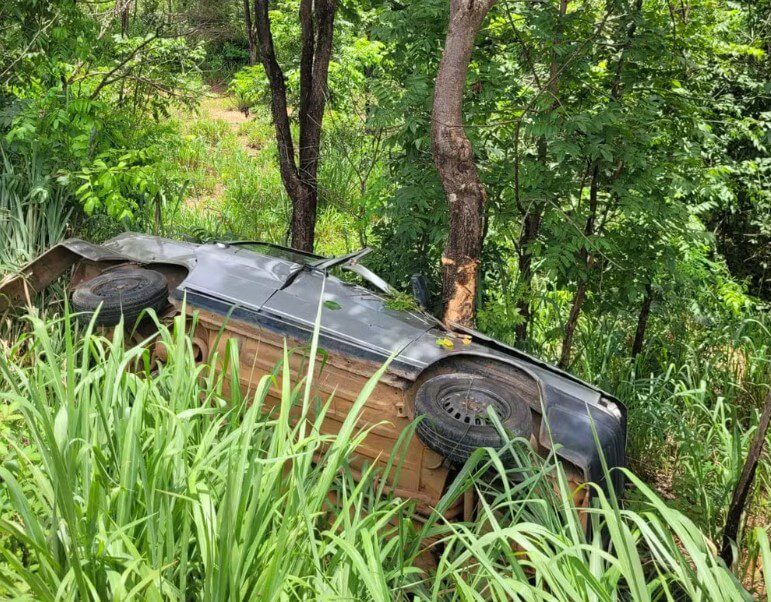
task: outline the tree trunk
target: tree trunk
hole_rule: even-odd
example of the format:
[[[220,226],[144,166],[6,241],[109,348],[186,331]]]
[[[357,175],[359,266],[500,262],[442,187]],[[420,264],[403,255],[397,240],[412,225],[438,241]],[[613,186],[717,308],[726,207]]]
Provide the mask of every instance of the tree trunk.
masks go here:
[[[309,192],[305,202],[297,205],[293,213],[292,230],[292,242],[297,248],[309,251],[313,250],[318,191],[317,177],[323,118],[327,98],[328,70],[331,58],[336,4],[335,0],[303,0],[300,9],[303,42],[301,56],[300,93],[300,130],[299,173]],[[314,11],[311,17],[311,3]]]
[[[486,192],[477,171],[470,142],[463,127],[462,106],[468,68],[476,35],[495,0],[451,0],[449,23],[443,52],[437,75],[433,101],[431,134],[434,159],[449,207],[449,230],[442,258],[442,281],[445,322],[470,326],[474,323],[478,285],[478,273],[483,241]]]
[[[757,466],[761,456],[766,436],[771,420],[771,391],[766,398],[764,407],[757,430],[752,441],[741,475],[734,491],[727,515],[725,528],[723,534],[722,546],[720,555],[729,568],[733,565],[733,560],[732,544],[737,540],[741,519],[747,498],[751,492]]]
[[[529,207],[525,214],[517,246],[518,251],[519,299],[517,306],[521,321],[516,328],[516,338],[518,343],[523,343],[527,340],[529,326],[532,318],[531,304],[532,286],[532,251],[530,247],[537,239],[540,232],[541,223],[545,204],[540,201],[534,201],[534,207]],[[545,164],[547,159],[547,142],[543,136],[538,139],[537,147],[539,160]]]
[[[258,44],[257,35],[254,25],[254,21],[256,21],[256,16],[253,20],[251,11],[250,0],[243,0],[244,10],[244,17],[246,33],[248,43],[249,59],[249,65],[255,65],[259,60]]]
[[[299,13],[302,33],[299,122],[299,166],[296,159],[287,109],[286,90],[284,75],[276,59],[270,26],[267,0],[255,0],[254,26],[259,44],[259,57],[265,69],[271,87],[271,107],[279,153],[279,166],[283,184],[292,202],[291,238],[294,248],[309,252],[313,250],[318,192],[317,181],[318,163],[323,115],[326,103],[328,70],[332,48],[336,0],[301,0]]]
[[[636,358],[642,350],[650,312],[653,296],[653,291],[652,286],[649,282],[646,286],[645,294],[638,318],[636,331],[632,346],[631,353],[632,358]]]
[[[582,307],[586,297],[589,275],[593,262],[593,257],[585,243],[581,250],[581,263],[584,269],[574,295],[568,319],[565,326],[561,354],[558,364],[559,368],[566,369],[569,365],[573,338]],[[594,235],[595,223],[597,214],[599,179],[599,161],[596,160],[592,173],[589,202],[589,211],[584,230],[584,236],[586,240]]]
[[[585,269],[574,295],[569,317],[566,323],[560,359],[558,365],[561,369],[567,369],[570,362],[571,349],[575,330],[586,295],[589,277],[594,261],[592,255],[584,245],[581,250],[581,264]],[[640,14],[642,7],[642,0],[636,0],[635,7],[635,13],[627,30],[622,49],[611,86],[610,95],[613,102],[621,102],[622,91],[620,86],[623,67],[625,63],[626,53],[634,38],[636,30],[635,16]],[[597,217],[598,191],[600,171],[599,167],[600,161],[596,158],[593,169],[590,192],[590,206],[584,233],[586,240],[595,234],[595,222]],[[624,163],[620,162],[615,174],[611,177],[611,182],[619,177]]]
[[[532,252],[529,246],[536,241],[539,236],[543,213],[546,205],[545,200],[538,200],[526,211],[518,243],[519,293],[518,312],[522,320],[516,329],[516,338],[519,343],[523,343],[527,340],[529,326],[532,319],[531,303],[532,289]],[[559,79],[559,64],[557,60],[557,47],[562,43],[562,21],[566,14],[569,0],[560,0],[558,19],[555,28],[555,33],[551,48],[549,68],[549,79],[545,87],[549,92],[554,100],[548,111],[552,111],[558,107]],[[545,136],[540,136],[537,142],[538,160],[546,167],[548,157],[547,152],[547,142]],[[519,193],[519,167],[517,164],[516,183],[518,197]],[[533,72],[537,78],[535,68]]]
[[[121,25],[121,35],[125,36],[128,34],[130,23],[130,16],[131,0],[116,0],[116,10],[118,11]]]
[[[571,350],[574,335],[575,331],[582,307],[586,297],[587,281],[583,279],[578,285],[574,294],[568,319],[564,328],[564,335],[560,358],[558,364],[559,368],[566,370],[570,364]]]
[[[540,205],[527,213],[524,220],[518,243],[520,251],[518,260],[519,282],[519,300],[517,306],[521,321],[516,328],[516,337],[518,342],[525,342],[527,339],[529,326],[532,319],[531,303],[532,289],[532,252],[529,247],[538,239],[544,207]]]

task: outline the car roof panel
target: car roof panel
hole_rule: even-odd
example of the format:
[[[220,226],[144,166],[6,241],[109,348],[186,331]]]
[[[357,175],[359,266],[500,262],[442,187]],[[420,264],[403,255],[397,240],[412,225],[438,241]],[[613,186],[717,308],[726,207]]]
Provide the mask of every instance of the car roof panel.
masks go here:
[[[259,309],[284,283],[296,265],[285,260],[257,254],[246,249],[214,244],[199,246],[196,252],[197,261],[194,267],[179,287],[184,290],[188,289],[197,291],[222,298],[236,304],[255,309]]]
[[[262,310],[292,321],[312,330],[316,320],[322,281],[324,285],[324,302],[321,315],[321,329],[328,336],[355,343],[387,356],[400,351],[432,327],[432,323],[413,314],[388,310],[382,298],[362,287],[345,283],[334,277],[326,276],[317,272],[303,272],[287,289],[277,291],[265,304]]]

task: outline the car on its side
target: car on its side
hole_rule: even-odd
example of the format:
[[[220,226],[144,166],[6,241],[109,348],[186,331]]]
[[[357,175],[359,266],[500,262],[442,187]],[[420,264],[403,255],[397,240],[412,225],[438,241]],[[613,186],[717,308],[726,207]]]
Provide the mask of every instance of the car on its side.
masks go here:
[[[418,500],[418,508],[427,512],[439,502],[453,473],[477,447],[502,448],[508,441],[488,418],[492,407],[508,435],[527,438],[542,456],[555,451],[575,487],[586,481],[605,483],[601,457],[611,469],[625,463],[626,409],[617,399],[580,379],[478,332],[442,323],[417,307],[398,309],[387,298],[395,293],[388,284],[360,263],[367,250],[336,258],[326,258],[263,242],[225,242],[198,244],[127,232],[98,246],[78,239],[64,240],[0,285],[0,311],[29,298],[71,268],[72,307],[104,327],[133,322],[149,307],[167,319],[183,310],[197,313],[194,347],[202,360],[231,339],[239,346],[241,387],[249,389],[282,360],[284,346],[303,348],[312,337],[320,305],[319,345],[325,352],[325,362],[314,382],[315,392],[325,400],[335,392],[322,428],[334,434],[345,419],[365,382],[391,357],[392,361],[362,410],[359,425],[371,428],[356,452],[361,462],[385,463],[404,430],[416,419],[415,436],[409,440],[395,493]],[[351,271],[368,286],[360,286],[329,274],[335,268]],[[614,486],[620,487],[620,471],[613,471]],[[269,398],[277,403],[279,391],[270,391]]]

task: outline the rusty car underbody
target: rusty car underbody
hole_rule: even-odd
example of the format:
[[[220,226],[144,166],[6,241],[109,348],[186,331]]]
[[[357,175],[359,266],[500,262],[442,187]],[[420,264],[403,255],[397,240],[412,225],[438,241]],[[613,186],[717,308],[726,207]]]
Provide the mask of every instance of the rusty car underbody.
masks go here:
[[[0,285],[0,311],[28,300],[70,268],[73,288],[126,264],[162,273],[168,293],[166,317],[184,309],[197,314],[194,341],[202,359],[231,339],[239,345],[241,387],[251,389],[263,374],[271,373],[283,357],[284,345],[304,347],[312,336],[321,302],[319,344],[325,351],[324,369],[314,379],[315,392],[321,399],[333,398],[323,428],[334,434],[345,419],[364,384],[389,358],[394,358],[364,408],[358,424],[371,429],[357,451],[361,462],[385,463],[404,430],[416,419],[416,397],[431,394],[430,384],[467,375],[469,386],[481,392],[480,411],[500,403],[516,410],[510,419],[515,434],[526,436],[541,455],[555,451],[575,486],[585,481],[604,482],[601,456],[610,468],[625,464],[626,410],[615,398],[567,373],[472,330],[446,327],[424,312],[391,310],[383,297],[389,293],[388,285],[361,265],[356,254],[335,263],[358,274],[382,294],[330,275],[326,259],[263,243],[230,243],[194,244],[127,232],[98,246],[78,239],[63,241]],[[456,455],[439,451],[448,449],[448,431],[442,429],[409,439],[395,493],[415,499],[426,512],[439,502],[458,463]],[[482,430],[480,415],[457,409],[459,403],[470,403],[450,381],[445,405],[448,413],[442,420],[459,422],[462,428]],[[268,397],[277,404],[281,392],[272,389]],[[301,370],[302,356],[294,355],[294,370]],[[431,444],[437,438],[444,447]]]

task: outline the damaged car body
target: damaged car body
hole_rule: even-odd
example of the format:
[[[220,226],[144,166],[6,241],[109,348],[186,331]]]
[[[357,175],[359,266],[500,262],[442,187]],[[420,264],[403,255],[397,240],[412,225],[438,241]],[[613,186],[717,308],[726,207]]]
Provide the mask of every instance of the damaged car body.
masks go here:
[[[323,399],[332,399],[323,429],[336,434],[366,381],[391,357],[387,371],[365,405],[358,424],[370,429],[357,451],[360,461],[385,464],[403,432],[417,419],[414,436],[407,442],[399,482],[392,488],[397,495],[416,499],[425,513],[438,504],[456,468],[478,447],[501,448],[505,443],[488,418],[491,407],[511,436],[526,437],[539,454],[557,453],[574,487],[586,481],[604,483],[602,460],[611,468],[625,465],[626,409],[613,396],[533,357],[472,330],[447,326],[423,312],[391,309],[385,298],[392,292],[388,284],[358,262],[367,251],[329,259],[266,243],[246,242],[198,244],[127,232],[98,246],[78,239],[64,241],[0,284],[0,311],[29,300],[67,270],[72,269],[73,307],[87,316],[98,310],[95,322],[110,326],[123,317],[128,324],[147,308],[164,311],[165,320],[183,310],[197,314],[194,344],[202,360],[231,340],[239,346],[241,388],[250,390],[282,360],[284,345],[302,347],[312,338],[321,300],[319,343],[327,358],[314,381],[314,392]],[[332,267],[350,270],[368,283],[369,289],[328,274]],[[614,487],[621,487],[621,471],[612,471]],[[278,403],[280,390],[270,390],[268,402]],[[303,358],[296,357],[292,367],[300,371]],[[462,513],[460,505],[448,512]]]

